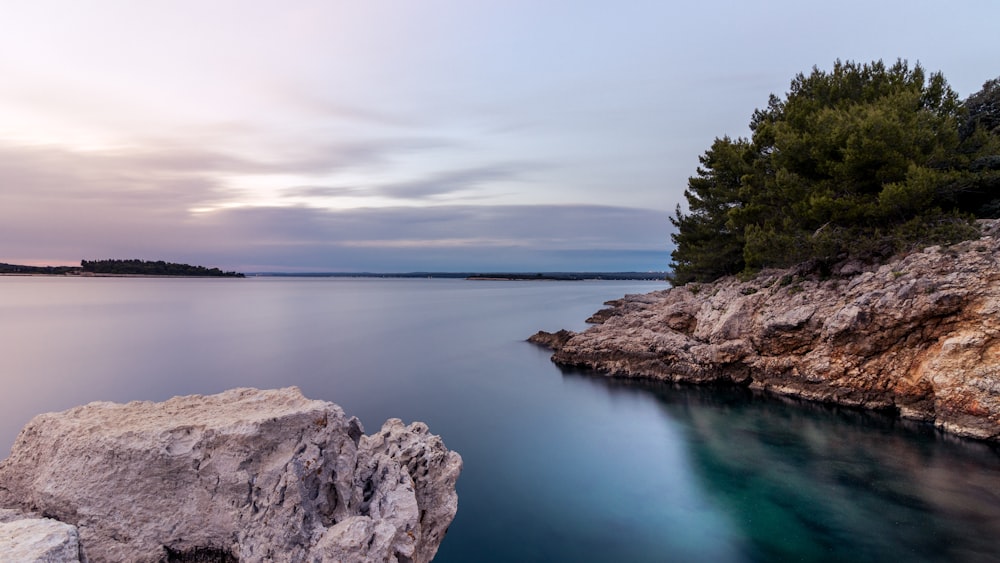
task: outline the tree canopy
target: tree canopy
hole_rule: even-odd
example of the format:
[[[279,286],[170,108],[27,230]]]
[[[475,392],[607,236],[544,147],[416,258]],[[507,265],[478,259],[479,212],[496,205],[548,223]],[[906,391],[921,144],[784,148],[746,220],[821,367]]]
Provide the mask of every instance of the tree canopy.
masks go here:
[[[984,89],[963,103],[940,73],[927,74],[921,66],[899,61],[889,67],[880,61],[867,64],[837,61],[829,73],[814,67],[810,74],[797,74],[784,98],[772,95],[766,107],[755,111],[750,123],[751,138],[717,138],[700,159],[700,165],[685,191],[688,210],[677,209],[671,220],[676,229],[673,254],[674,284],[712,280],[724,275],[812,261],[827,266],[846,259],[878,260],[911,248],[966,239],[977,235],[972,218],[1000,214],[1000,131],[998,127],[1000,79],[985,83]]]
[[[148,261],[137,259],[106,259],[90,261],[86,260],[81,260],[81,268],[83,272],[102,274],[125,275],[185,276],[210,277],[245,277],[242,273],[230,271],[223,271],[218,268],[209,268],[185,264],[160,261]]]

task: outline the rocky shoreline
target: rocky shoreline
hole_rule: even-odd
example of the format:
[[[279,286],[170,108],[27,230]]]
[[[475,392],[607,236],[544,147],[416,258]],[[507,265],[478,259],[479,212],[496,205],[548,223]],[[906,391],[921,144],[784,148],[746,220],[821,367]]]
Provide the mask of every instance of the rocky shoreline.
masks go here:
[[[119,561],[142,562],[181,561],[368,561],[403,563],[430,562],[457,511],[456,483],[463,460],[420,422],[407,425],[390,418],[377,433],[365,436],[358,420],[333,403],[305,399],[296,387],[276,390],[235,389],[211,396],[176,397],[165,402],[93,403],[63,412],[38,415],[21,431],[9,457],[0,463],[0,552],[7,561]]]
[[[528,340],[554,349],[553,361],[562,365],[590,368],[611,376],[698,383],[726,382],[804,399],[897,412],[901,417],[932,422],[943,431],[974,438],[1000,442],[1000,221],[983,222],[983,237],[947,247],[930,247],[874,268],[855,263],[842,264],[825,280],[803,268],[763,272],[747,282],[731,277],[707,284],[694,284],[615,300],[588,320],[595,325],[582,332],[539,332]]]

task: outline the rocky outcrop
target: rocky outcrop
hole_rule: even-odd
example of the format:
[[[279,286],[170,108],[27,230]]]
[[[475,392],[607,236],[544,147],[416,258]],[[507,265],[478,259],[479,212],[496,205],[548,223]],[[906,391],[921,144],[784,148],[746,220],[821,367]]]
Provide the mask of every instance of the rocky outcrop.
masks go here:
[[[947,247],[932,247],[867,271],[852,263],[832,279],[819,279],[794,270],[764,272],[746,283],[732,277],[708,284],[693,284],[649,294],[625,296],[591,319],[600,323],[581,333],[554,335],[542,332],[529,339],[555,349],[554,362],[590,368],[616,376],[695,382],[723,381],[819,401],[896,411],[904,417],[931,421],[944,430],[964,436],[1000,440],[1000,239],[996,235],[1000,223],[984,223],[983,238]]]
[[[0,463],[0,506],[34,512],[76,527],[81,561],[352,561],[425,562],[432,559],[457,509],[456,483],[462,461],[420,422],[405,426],[397,419],[388,420],[378,433],[365,437],[358,419],[348,417],[333,403],[305,399],[296,388],[274,390],[237,389],[210,396],[177,397],[166,402],[96,403],[34,418],[21,432],[9,458]]]
[[[16,510],[0,509],[0,560],[16,562],[49,563],[70,563],[79,561],[79,551],[78,536],[75,527],[55,520],[29,515]]]

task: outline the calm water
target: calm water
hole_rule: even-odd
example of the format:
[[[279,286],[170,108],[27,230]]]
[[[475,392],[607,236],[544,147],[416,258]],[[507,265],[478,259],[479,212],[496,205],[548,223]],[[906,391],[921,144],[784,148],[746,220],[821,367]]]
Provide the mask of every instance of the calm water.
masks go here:
[[[308,397],[337,402],[374,432],[389,417],[424,421],[466,460],[459,486],[460,511],[435,561],[457,562],[830,561],[1000,561],[1000,455],[984,444],[944,437],[929,428],[873,414],[778,400],[739,390],[699,389],[620,382],[555,367],[544,351],[522,341],[538,329],[584,328],[583,320],[607,299],[663,287],[643,282],[473,282],[453,280],[256,279],[219,280],[0,278],[0,333],[3,391],[0,395],[0,448],[5,456],[19,428],[36,413],[62,409],[94,400],[161,400],[177,394],[211,393],[235,386],[299,386]]]

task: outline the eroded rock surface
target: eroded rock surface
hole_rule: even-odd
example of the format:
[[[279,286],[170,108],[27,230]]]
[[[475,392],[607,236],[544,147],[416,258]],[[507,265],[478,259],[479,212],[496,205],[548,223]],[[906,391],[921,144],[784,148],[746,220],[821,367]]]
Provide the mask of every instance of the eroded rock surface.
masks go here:
[[[359,422],[332,403],[307,399],[295,388],[276,390],[237,389],[210,396],[177,397],[165,402],[97,403],[36,417],[21,432],[8,459],[0,463],[0,506],[33,511],[76,527],[82,561],[163,561],[210,557],[217,561],[357,561],[424,562],[432,559],[457,509],[456,483],[462,461],[420,422],[405,426],[397,418],[387,421],[380,432],[366,437]]]
[[[591,319],[600,323],[581,333],[554,335],[542,332],[529,339],[555,349],[553,360],[560,364],[592,368],[616,376],[697,382],[726,381],[804,398],[877,409],[895,409],[904,417],[933,421],[940,428],[960,435],[991,440],[1000,440],[1000,241],[996,235],[999,223],[984,224],[985,237],[945,248],[931,247],[883,266],[826,281],[798,274],[794,270],[765,272],[747,283],[731,277],[709,284],[694,284],[644,295],[632,295],[607,303],[612,306]]]
[[[77,531],[75,527],[58,521],[27,514],[14,510],[0,509],[0,560],[5,561],[31,563],[71,563],[79,561],[79,548]]]

